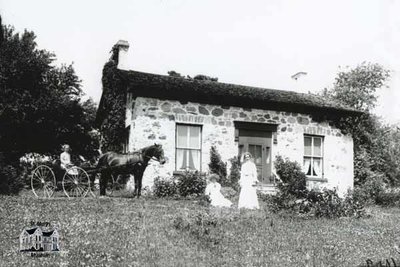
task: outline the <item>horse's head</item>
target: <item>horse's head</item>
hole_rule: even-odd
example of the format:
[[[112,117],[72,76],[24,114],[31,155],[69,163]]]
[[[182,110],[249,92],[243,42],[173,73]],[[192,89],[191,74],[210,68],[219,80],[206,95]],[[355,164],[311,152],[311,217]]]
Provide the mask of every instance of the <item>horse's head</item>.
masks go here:
[[[162,145],[158,144],[154,144],[154,152],[152,156],[156,158],[160,163],[160,164],[164,164],[166,163],[166,159],[164,155],[164,151],[162,147]]]

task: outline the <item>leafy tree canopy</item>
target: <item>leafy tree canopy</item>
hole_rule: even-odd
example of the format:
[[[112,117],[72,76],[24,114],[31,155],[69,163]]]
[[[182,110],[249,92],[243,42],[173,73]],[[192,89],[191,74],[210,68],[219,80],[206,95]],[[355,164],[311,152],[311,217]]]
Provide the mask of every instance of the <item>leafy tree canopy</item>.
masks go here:
[[[370,111],[376,106],[377,98],[376,91],[385,86],[387,81],[390,76],[390,72],[381,65],[376,63],[374,64],[365,62],[352,69],[347,69],[339,72],[335,81],[333,89],[329,91],[325,89],[325,94],[332,98],[341,102],[351,107],[364,111]]]
[[[356,117],[343,117],[339,122],[339,128],[352,135],[354,142],[354,163],[355,181],[356,185],[361,185],[369,180],[379,178],[389,184],[400,184],[400,142],[398,138],[400,134],[397,128],[389,125],[384,125],[377,116],[371,113],[377,102],[377,91],[385,86],[390,76],[390,71],[384,68],[381,64],[363,63],[354,68],[339,72],[335,81],[333,88],[329,90],[324,89],[323,96],[342,103],[365,112],[363,115]]]
[[[36,36],[33,32],[25,30],[22,34],[16,33],[12,27],[1,25],[2,33],[2,40],[0,47],[0,152],[7,153],[13,153],[19,156],[25,152],[59,153],[61,144],[69,143],[75,153],[80,153],[87,156],[92,153],[95,133],[91,132],[96,109],[95,103],[91,100],[82,103],[81,99],[82,95],[81,82],[76,74],[72,65],[53,66],[55,55],[45,50],[38,48],[35,40]]]

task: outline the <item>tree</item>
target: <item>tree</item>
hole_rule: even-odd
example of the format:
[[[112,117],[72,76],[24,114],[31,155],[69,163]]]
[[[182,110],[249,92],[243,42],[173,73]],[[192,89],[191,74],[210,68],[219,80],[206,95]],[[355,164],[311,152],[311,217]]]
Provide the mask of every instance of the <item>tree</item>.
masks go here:
[[[339,72],[333,87],[331,90],[324,89],[323,96],[351,107],[355,108],[364,112],[361,116],[341,118],[338,123],[338,127],[346,133],[350,133],[354,141],[354,153],[355,185],[363,185],[367,180],[384,177],[385,182],[391,184],[396,184],[400,182],[400,170],[399,168],[400,160],[397,156],[400,150],[400,145],[396,138],[398,137],[397,130],[388,125],[383,125],[377,116],[371,113],[377,102],[377,91],[384,87],[390,75],[389,71],[379,64],[363,63],[352,69]]]
[[[365,62],[352,69],[339,72],[335,81],[333,89],[332,91],[325,90],[325,94],[335,100],[337,100],[351,107],[368,112],[373,109],[376,105],[377,100],[376,91],[385,86],[387,81],[390,76],[390,72],[379,64],[365,63]]]
[[[2,19],[0,15],[0,48],[4,38],[4,33],[2,25]]]
[[[72,65],[53,66],[55,55],[43,49],[38,49],[35,39],[35,33],[25,30],[22,34],[16,33],[12,27],[2,25],[3,39],[0,49],[0,151],[7,154],[6,156],[16,158],[27,152],[52,153],[59,153],[60,145],[64,143],[69,143],[76,153],[89,154],[87,143],[93,142],[91,131],[96,109],[92,100],[82,103],[81,98],[83,94],[79,78],[76,74]]]

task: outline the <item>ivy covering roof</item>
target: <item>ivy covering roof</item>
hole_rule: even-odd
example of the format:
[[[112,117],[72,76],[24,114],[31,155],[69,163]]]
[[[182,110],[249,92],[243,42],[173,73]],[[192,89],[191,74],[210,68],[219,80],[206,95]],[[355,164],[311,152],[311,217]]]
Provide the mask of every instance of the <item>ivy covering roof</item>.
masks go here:
[[[126,82],[127,90],[134,96],[149,97],[161,99],[176,100],[183,102],[194,102],[208,104],[227,106],[233,106],[271,110],[287,111],[303,113],[318,113],[322,112],[327,115],[358,115],[362,112],[344,105],[313,94],[306,94],[289,91],[262,88],[217,82],[182,78],[134,71],[125,71],[119,70],[122,75],[122,79]]]

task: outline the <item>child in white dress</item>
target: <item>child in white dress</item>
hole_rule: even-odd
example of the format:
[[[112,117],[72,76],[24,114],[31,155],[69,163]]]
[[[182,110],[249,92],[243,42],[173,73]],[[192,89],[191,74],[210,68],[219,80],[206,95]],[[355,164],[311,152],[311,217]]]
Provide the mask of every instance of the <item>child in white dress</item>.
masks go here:
[[[68,174],[73,175],[78,175],[78,173],[71,161],[70,150],[71,150],[69,145],[67,144],[66,144],[62,146],[62,148],[63,152],[60,155],[60,160],[61,164],[60,165],[62,169],[68,172]]]
[[[257,196],[256,187],[255,187],[258,182],[257,175],[257,170],[255,164],[251,160],[252,156],[249,152],[243,153],[243,158],[242,163],[239,184],[241,188],[239,199],[238,208],[255,209],[259,209],[259,205]]]
[[[64,151],[60,154],[60,158],[61,164],[60,164],[62,169],[66,170],[73,166],[73,164],[71,162],[71,157],[69,151],[70,153],[70,146],[67,144],[66,144],[62,146],[62,151]]]
[[[217,207],[230,207],[232,204],[232,202],[224,197],[220,191],[221,187],[221,186],[217,181],[219,178],[219,176],[215,174],[211,174],[211,175],[209,179],[210,181],[205,190],[205,194],[209,196],[211,201],[211,205]]]

